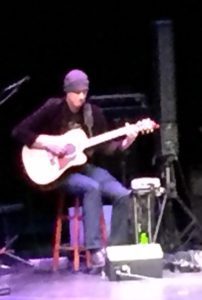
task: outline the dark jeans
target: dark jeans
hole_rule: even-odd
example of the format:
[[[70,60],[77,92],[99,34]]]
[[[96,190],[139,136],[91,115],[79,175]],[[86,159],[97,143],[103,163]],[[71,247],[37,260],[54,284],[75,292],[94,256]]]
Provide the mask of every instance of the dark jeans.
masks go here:
[[[100,220],[100,216],[102,208],[102,197],[109,199],[113,206],[111,224],[111,232],[109,240],[109,245],[121,245],[129,243],[129,220],[130,198],[131,191],[127,189],[120,183],[106,170],[88,163],[82,169],[80,173],[73,173],[68,176],[63,183],[63,187],[69,192],[82,197],[83,201],[84,228],[85,246],[89,249],[94,249],[101,248]]]

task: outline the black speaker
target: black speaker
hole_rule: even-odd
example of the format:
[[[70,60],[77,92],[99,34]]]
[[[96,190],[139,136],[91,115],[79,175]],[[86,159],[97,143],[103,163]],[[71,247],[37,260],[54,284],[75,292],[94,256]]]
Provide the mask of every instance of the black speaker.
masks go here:
[[[174,46],[174,42],[173,25],[171,20],[160,20],[153,23],[153,69],[153,105],[154,115],[161,125],[159,133],[159,150],[163,156],[164,155],[175,154],[172,152],[178,153],[179,148],[178,141],[178,135],[176,101],[175,78],[175,65]]]
[[[111,246],[106,248],[106,260],[105,273],[110,281],[131,280],[139,279],[144,278],[161,278],[163,275],[163,252],[161,246],[158,244],[137,244],[131,245]]]

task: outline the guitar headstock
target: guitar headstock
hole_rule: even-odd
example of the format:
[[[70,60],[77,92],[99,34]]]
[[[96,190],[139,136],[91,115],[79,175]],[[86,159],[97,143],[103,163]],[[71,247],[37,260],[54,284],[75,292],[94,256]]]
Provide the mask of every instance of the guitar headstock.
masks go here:
[[[136,128],[138,131],[139,132],[143,134],[147,133],[151,133],[152,132],[156,129],[157,129],[161,126],[159,124],[149,118],[147,118],[139,121],[135,124]]]

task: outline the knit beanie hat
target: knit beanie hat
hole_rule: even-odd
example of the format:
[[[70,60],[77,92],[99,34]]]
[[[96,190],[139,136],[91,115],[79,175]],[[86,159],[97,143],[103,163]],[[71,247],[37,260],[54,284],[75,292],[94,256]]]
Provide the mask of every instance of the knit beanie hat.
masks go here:
[[[64,90],[66,93],[71,92],[78,92],[84,90],[88,90],[89,88],[89,81],[88,77],[83,71],[76,69],[74,69],[67,73],[64,79],[64,83],[63,86]]]

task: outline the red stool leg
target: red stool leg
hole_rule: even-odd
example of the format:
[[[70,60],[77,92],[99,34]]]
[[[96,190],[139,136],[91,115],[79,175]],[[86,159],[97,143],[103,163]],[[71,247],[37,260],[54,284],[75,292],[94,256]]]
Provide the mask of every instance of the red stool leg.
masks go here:
[[[103,210],[102,210],[100,218],[100,225],[101,231],[101,235],[103,246],[104,247],[108,246],[107,245],[107,232],[106,225],[105,221],[104,214]]]
[[[54,238],[53,253],[53,271],[57,271],[58,269],[59,262],[60,248],[61,243],[62,225],[62,221],[63,217],[62,215],[64,203],[64,199],[61,194],[58,201],[58,207],[56,221]]]
[[[77,198],[76,197],[74,209],[73,227],[73,239],[74,237],[73,246],[73,254],[74,252],[73,265],[74,271],[78,271],[80,267],[80,263],[79,246],[79,222],[80,217],[79,206],[79,199]]]

